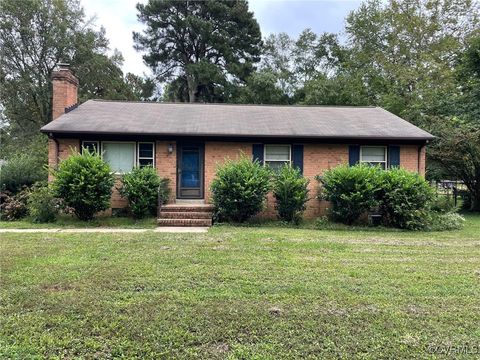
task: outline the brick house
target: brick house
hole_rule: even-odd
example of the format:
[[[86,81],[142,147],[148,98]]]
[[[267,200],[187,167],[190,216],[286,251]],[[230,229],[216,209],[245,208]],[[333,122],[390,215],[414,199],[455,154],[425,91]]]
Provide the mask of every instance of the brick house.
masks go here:
[[[90,100],[77,107],[77,93],[78,81],[67,66],[63,66],[53,74],[53,120],[40,130],[49,135],[49,166],[55,166],[73,151],[85,148],[98,150],[118,175],[138,166],[153,165],[160,176],[170,179],[171,197],[165,208],[165,219],[159,220],[160,224],[171,225],[188,224],[195,225],[212,223],[210,219],[187,214],[188,210],[198,214],[200,208],[209,210],[210,185],[215,175],[216,166],[228,159],[238,158],[242,153],[272,167],[288,163],[299,168],[310,180],[310,199],[304,217],[313,218],[325,213],[326,204],[315,199],[317,184],[313,177],[340,164],[372,163],[385,167],[397,166],[425,175],[425,146],[433,136],[402,119],[378,107],[294,106],[166,103]],[[126,202],[114,189],[111,202],[112,209],[126,207]],[[269,195],[265,211],[259,216],[274,217],[274,199]]]

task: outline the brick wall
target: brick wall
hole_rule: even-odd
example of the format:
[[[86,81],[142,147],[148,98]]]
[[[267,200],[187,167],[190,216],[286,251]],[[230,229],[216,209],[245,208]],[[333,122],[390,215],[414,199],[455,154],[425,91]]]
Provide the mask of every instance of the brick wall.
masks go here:
[[[69,69],[61,69],[57,71],[54,71],[52,75],[52,120],[54,120],[63,114],[64,114],[66,108],[76,104],[78,99],[77,94],[78,80]]]
[[[226,159],[237,159],[242,153],[251,158],[252,156],[252,143],[223,142],[205,142],[205,162],[204,160],[205,173],[204,181],[205,197],[207,203],[211,196],[210,189],[211,184],[216,172],[216,167],[220,164],[224,163]]]
[[[50,168],[55,168],[58,164],[58,160],[62,160],[67,158],[71,153],[80,150],[80,141],[77,139],[57,139],[58,145],[58,154],[57,151],[57,146],[55,140],[49,138],[48,143],[48,164]],[[53,178],[49,173],[49,181],[53,180]]]
[[[156,145],[155,149],[156,153],[155,165],[158,173],[162,178],[167,178],[171,181],[169,183],[170,191],[170,197],[169,202],[175,202],[176,196],[176,189],[177,157],[177,151],[176,147],[177,145],[175,141],[156,141]],[[169,155],[168,148],[170,144],[173,146],[173,152]]]
[[[120,174],[115,176],[115,181],[114,185],[112,189],[111,204],[111,208],[115,209],[124,208],[128,206],[128,200],[122,197],[117,189],[121,187],[122,183]]]
[[[309,200],[304,214],[304,218],[309,219],[315,218],[326,213],[326,209],[329,203],[325,201],[320,202],[316,197],[318,193],[318,181],[314,179],[316,175],[322,175],[325,170],[332,168],[341,164],[348,163],[348,145],[338,144],[304,144],[304,176],[310,179],[309,188]],[[266,210],[259,215],[261,217],[273,219],[277,216],[275,209],[275,201],[273,195],[268,194]]]
[[[419,148],[418,145],[402,145],[400,151],[400,166],[405,169],[412,172],[417,172],[420,168],[420,173],[423,177],[425,174],[425,146],[421,147],[420,160],[420,165],[418,162],[418,152]]]
[[[304,144],[304,175],[310,179],[309,189],[310,193],[310,199],[307,204],[307,208],[304,214],[304,218],[315,218],[326,213],[328,202],[316,200],[319,184],[315,179],[315,175],[322,175],[326,170],[342,164],[348,163],[348,145],[338,144]],[[208,202],[211,195],[209,190],[216,173],[216,167],[227,159],[237,159],[243,152],[247,157],[252,157],[252,143],[226,142],[205,142],[205,159],[204,163],[205,169],[204,181],[206,202]],[[158,174],[162,177],[170,179],[170,202],[175,202],[176,196],[176,187],[177,145],[175,141],[156,141],[155,154],[155,164]],[[403,145],[400,150],[401,166],[409,171],[418,172],[418,145]],[[58,139],[59,145],[59,159],[65,159],[74,150],[79,148],[79,139]],[[111,204],[113,208],[127,207],[127,201],[121,197],[116,189],[120,184],[117,178],[113,191]],[[276,218],[273,195],[269,194],[266,205],[266,209],[259,216],[267,218]],[[49,140],[49,166],[56,166],[55,149],[55,144],[53,140]],[[420,174],[425,175],[425,147],[421,149],[420,166]],[[173,144],[173,154],[168,153],[168,145]]]

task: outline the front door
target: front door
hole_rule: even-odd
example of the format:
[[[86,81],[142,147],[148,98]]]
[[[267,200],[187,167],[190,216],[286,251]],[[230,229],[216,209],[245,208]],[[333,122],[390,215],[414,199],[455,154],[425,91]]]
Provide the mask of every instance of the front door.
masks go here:
[[[179,144],[177,156],[177,198],[184,199],[203,199],[203,190],[204,168],[203,164],[204,156],[204,148],[203,144],[183,143],[185,144]]]

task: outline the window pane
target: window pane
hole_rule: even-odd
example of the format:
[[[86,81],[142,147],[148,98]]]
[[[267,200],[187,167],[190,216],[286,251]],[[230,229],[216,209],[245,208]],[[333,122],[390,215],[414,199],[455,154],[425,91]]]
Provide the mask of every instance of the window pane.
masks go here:
[[[139,157],[153,158],[153,144],[147,143],[139,143]]]
[[[82,143],[82,147],[89,150],[89,152],[93,153],[94,152],[98,152],[97,146],[97,142],[86,141]]]
[[[153,166],[153,159],[139,159],[139,166],[142,167],[149,166]]]
[[[266,145],[265,148],[265,153],[266,159],[264,160],[290,160],[290,146],[288,145]]]
[[[119,173],[129,172],[133,169],[135,162],[135,144],[131,143],[103,143],[103,156],[104,160],[108,163],[114,172]]]
[[[385,148],[383,147],[362,147],[362,157],[361,161],[366,162],[376,162],[385,161]]]
[[[284,165],[289,163],[290,162],[282,161],[267,161],[266,164],[268,166],[276,172],[279,172],[280,170]]]

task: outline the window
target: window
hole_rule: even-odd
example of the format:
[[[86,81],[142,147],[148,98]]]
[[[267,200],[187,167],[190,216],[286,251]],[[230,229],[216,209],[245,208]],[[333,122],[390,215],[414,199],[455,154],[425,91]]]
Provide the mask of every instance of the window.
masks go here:
[[[136,149],[136,144],[133,142],[102,142],[103,152],[103,158],[110,166],[115,173],[120,174],[131,171],[135,167]]]
[[[386,169],[387,165],[387,148],[383,146],[362,146],[360,152],[360,162],[369,164],[373,166],[379,166],[383,169]]]
[[[291,149],[290,145],[265,145],[265,157],[264,155],[265,164],[271,167],[274,171],[278,171],[284,164],[291,164]]]
[[[138,143],[138,166],[141,167],[150,166],[154,166],[154,143],[151,143],[142,142]]]
[[[97,141],[83,141],[82,144],[82,149],[87,149],[90,151],[88,152],[94,153],[92,152],[98,153],[99,149],[99,142]]]

